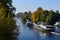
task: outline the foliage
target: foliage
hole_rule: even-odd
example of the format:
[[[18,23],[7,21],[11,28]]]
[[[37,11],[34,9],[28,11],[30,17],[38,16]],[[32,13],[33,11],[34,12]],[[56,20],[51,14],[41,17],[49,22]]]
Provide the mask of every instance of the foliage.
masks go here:
[[[47,11],[49,10],[43,10],[40,6],[37,10],[30,14],[26,12],[27,13],[23,13],[22,18],[24,19],[28,19],[32,21],[33,22],[37,23],[38,22],[44,22],[48,24],[53,25],[55,22],[60,21],[60,15],[59,17],[60,14],[58,10],[55,12],[53,10]],[[26,21],[27,20],[25,20],[25,21]]]
[[[24,12],[22,15],[22,20],[24,23],[28,20],[27,19],[31,21],[31,17],[30,19],[31,15],[31,12],[30,11],[28,12]]]
[[[0,36],[3,36],[1,37],[0,38],[1,40],[5,40],[5,39],[7,40],[11,39],[9,37],[13,34],[11,34],[16,27],[15,20],[13,19],[14,15],[14,11],[16,10],[15,7],[12,6],[12,0],[0,0]],[[6,39],[5,36],[8,35],[8,37]]]

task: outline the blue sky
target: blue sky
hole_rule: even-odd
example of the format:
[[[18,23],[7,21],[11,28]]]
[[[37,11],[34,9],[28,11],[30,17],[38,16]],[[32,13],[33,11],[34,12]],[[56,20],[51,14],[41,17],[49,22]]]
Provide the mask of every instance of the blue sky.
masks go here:
[[[19,12],[32,11],[33,12],[34,11],[39,7],[41,7],[45,10],[55,10],[53,11],[58,10],[60,11],[60,0],[13,0],[13,4],[16,8],[16,12],[18,13]]]

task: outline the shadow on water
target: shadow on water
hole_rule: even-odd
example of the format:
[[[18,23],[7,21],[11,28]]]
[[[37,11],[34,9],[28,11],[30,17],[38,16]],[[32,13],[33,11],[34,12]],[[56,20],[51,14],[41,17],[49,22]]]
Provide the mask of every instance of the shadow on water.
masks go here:
[[[39,36],[40,40],[60,40],[60,36],[59,35],[51,34],[53,33],[44,32],[36,30],[34,30],[37,35],[38,33],[38,38]]]

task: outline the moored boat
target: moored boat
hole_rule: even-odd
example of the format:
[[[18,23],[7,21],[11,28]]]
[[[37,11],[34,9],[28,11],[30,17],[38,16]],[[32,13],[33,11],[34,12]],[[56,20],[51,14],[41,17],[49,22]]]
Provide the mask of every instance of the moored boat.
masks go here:
[[[29,28],[33,28],[33,23],[31,21],[27,20],[26,24]]]
[[[53,25],[56,27],[60,27],[60,20],[59,22],[57,22]]]
[[[39,30],[46,31],[55,31],[55,27],[54,26],[41,23],[37,24],[34,23],[34,28]]]

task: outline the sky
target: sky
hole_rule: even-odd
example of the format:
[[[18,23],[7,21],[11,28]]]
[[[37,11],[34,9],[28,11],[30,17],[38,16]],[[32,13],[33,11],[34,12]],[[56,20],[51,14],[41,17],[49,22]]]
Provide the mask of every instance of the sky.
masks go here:
[[[13,6],[16,7],[16,13],[21,12],[23,12],[28,11],[26,12],[31,11],[33,12],[34,11],[39,7],[41,7],[45,10],[55,10],[53,11],[59,10],[60,13],[60,0],[13,0]]]

